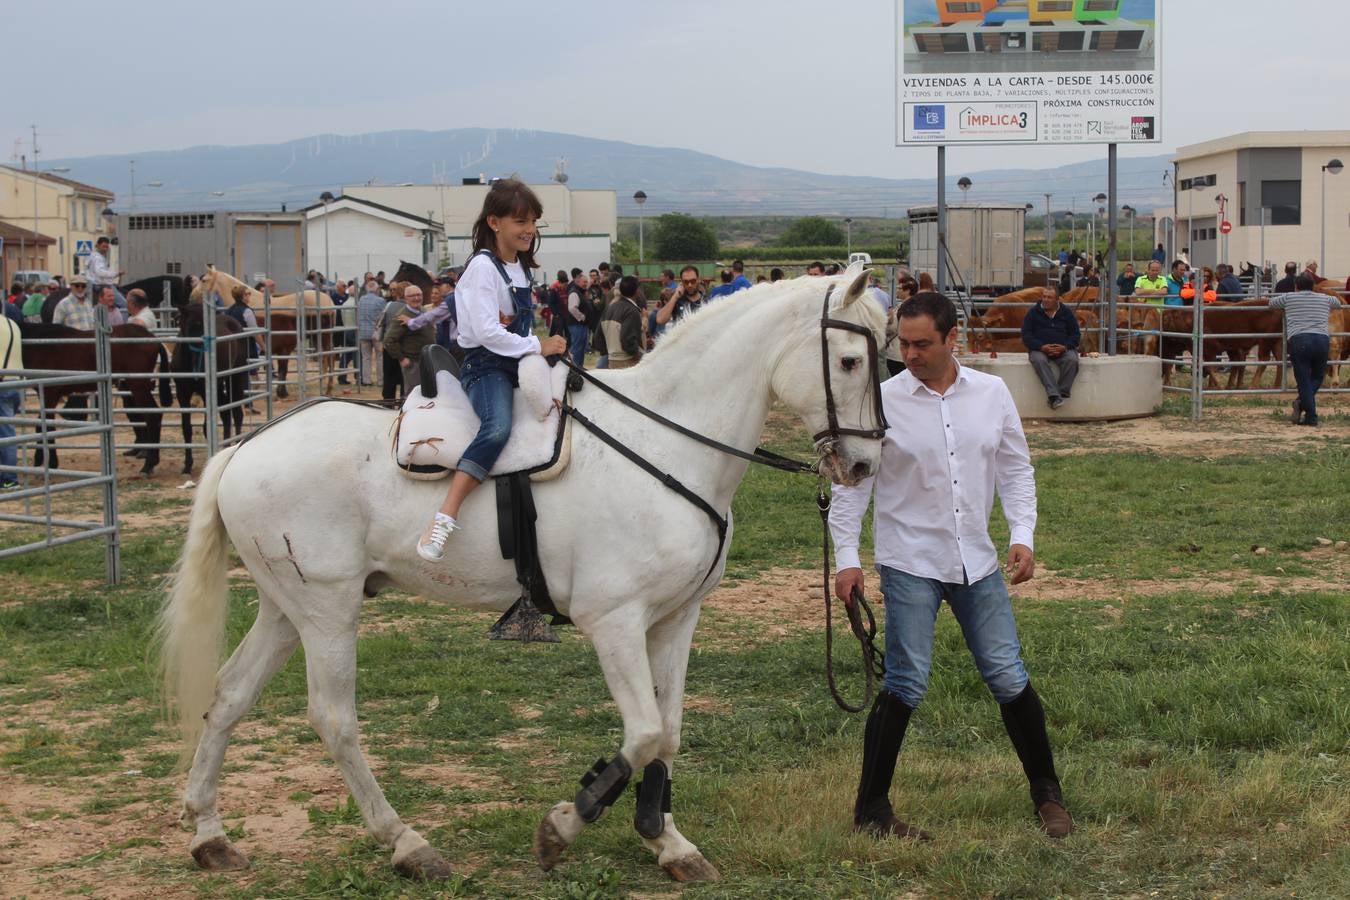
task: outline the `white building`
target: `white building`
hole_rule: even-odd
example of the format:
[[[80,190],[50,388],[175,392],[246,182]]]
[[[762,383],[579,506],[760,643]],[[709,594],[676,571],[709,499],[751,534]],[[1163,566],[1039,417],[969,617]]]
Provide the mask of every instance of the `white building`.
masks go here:
[[[385,271],[391,278],[401,261],[413,262],[434,272],[443,249],[444,231],[440,222],[366,199],[344,195],[326,204],[320,203],[304,208],[306,257],[311,267],[320,270],[331,280],[359,278],[366,272]]]
[[[542,240],[537,260],[543,271],[535,275],[542,280],[544,274],[574,267],[591,268],[610,258],[612,244],[617,238],[617,196],[614,190],[573,190],[564,185],[551,183],[530,185],[541,201],[544,212],[540,225]],[[427,219],[444,223],[444,255],[452,265],[462,265],[471,253],[471,230],[489,188],[487,184],[447,185],[346,185],[343,196],[365,200],[389,208],[425,213]],[[320,254],[312,253],[310,258],[318,264]],[[311,250],[319,245],[310,243]]]
[[[1350,271],[1350,173],[1335,174],[1327,165],[1335,160],[1350,162],[1350,130],[1331,131],[1246,132],[1178,149],[1173,161],[1177,192],[1176,210],[1167,207],[1155,211],[1158,224],[1155,237],[1175,258],[1177,251],[1189,247],[1191,263],[1203,266],[1225,261],[1237,267],[1243,263],[1263,260],[1281,270],[1286,261],[1295,261],[1301,269],[1308,260],[1318,260],[1321,275],[1343,279]],[[1231,232],[1223,235],[1222,222],[1229,221]],[[1175,241],[1169,233],[1172,220],[1176,225]],[[1325,255],[1322,249],[1325,228]]]

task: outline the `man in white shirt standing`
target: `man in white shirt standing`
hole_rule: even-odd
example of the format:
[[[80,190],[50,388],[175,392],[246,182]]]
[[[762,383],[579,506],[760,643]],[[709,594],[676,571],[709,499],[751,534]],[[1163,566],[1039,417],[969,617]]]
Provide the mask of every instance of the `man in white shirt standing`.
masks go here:
[[[887,429],[878,474],[854,487],[835,487],[829,521],[837,553],[836,593],[845,603],[864,582],[858,549],[862,520],[875,487],[875,557],[886,608],[884,681],[866,724],[862,771],[854,816],[855,830],[927,841],[929,834],[896,818],[888,794],[907,723],[927,690],[937,612],[945,599],[956,617],[983,679],[1000,705],[1003,720],[1028,778],[1035,812],[1048,836],[1063,837],[1073,830],[1054,767],[1043,708],[1025,670],[1006,584],[987,527],[996,490],[1012,533],[1006,568],[1013,585],[1030,579],[1034,573],[1033,533],[1037,519],[1034,474],[1020,420],[1007,386],[997,377],[960,366],[954,356],[957,335],[956,312],[949,299],[927,291],[905,301],[899,308],[899,344],[907,369],[881,385]]]
[[[103,235],[96,240],[94,249],[89,255],[85,265],[85,273],[92,285],[91,292],[93,297],[97,299],[100,289],[105,286],[113,288],[116,306],[120,309],[125,309],[126,301],[117,284],[124,273],[112,269],[108,261],[110,250],[110,239]]]

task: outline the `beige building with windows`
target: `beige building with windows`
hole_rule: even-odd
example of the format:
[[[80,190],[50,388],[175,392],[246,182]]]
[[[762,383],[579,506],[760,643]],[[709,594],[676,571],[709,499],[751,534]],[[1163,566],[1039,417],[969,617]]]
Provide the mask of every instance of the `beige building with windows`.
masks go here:
[[[1188,248],[1192,265],[1209,266],[1225,261],[1236,268],[1263,260],[1281,270],[1285,262],[1295,261],[1301,269],[1308,260],[1318,260],[1321,275],[1343,279],[1350,273],[1350,172],[1338,172],[1336,163],[1350,163],[1350,130],[1326,131],[1246,132],[1178,149],[1173,161],[1176,187],[1176,208],[1158,208],[1155,241],[1163,244],[1172,259],[1184,248]],[[1230,223],[1229,233],[1223,234],[1223,221]]]
[[[103,213],[115,198],[112,192],[63,177],[58,174],[0,166],[0,221],[52,238],[54,243],[46,247],[45,265],[40,267],[52,273],[67,278],[82,271],[84,258],[80,251],[102,235],[111,234],[110,225]]]

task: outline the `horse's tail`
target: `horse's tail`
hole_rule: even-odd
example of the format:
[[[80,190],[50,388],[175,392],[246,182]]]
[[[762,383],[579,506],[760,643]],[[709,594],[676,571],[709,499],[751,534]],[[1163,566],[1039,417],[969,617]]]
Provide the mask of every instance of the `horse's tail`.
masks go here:
[[[161,343],[157,345],[158,351],[158,365],[160,373],[159,382],[160,405],[170,408],[173,404],[171,377],[171,364],[169,356],[163,344]]]
[[[159,646],[160,665],[170,716],[177,716],[184,744],[181,762],[190,761],[203,727],[203,717],[212,704],[221,657],[228,611],[228,535],[218,508],[217,493],[223,472],[236,448],[230,447],[217,452],[203,471],[192,508],[184,549],[168,581],[168,591],[156,624],[156,636]]]

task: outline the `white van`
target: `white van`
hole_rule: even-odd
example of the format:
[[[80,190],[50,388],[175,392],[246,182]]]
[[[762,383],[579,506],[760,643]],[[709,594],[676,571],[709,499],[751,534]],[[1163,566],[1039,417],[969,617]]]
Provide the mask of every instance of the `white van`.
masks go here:
[[[873,263],[869,253],[863,252],[850,253],[848,261],[849,265],[859,262],[869,266]]]
[[[44,270],[20,270],[15,272],[12,281],[28,286],[37,283],[47,284],[51,279],[51,274]]]

